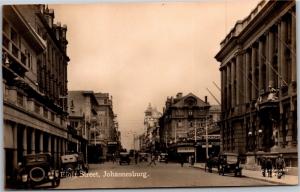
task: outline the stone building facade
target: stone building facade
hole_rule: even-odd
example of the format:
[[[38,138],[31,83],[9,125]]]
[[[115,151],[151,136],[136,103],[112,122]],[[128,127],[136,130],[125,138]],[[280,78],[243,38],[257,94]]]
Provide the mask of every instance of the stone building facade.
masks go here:
[[[95,93],[95,96],[99,104],[96,110],[97,110],[99,121],[99,125],[101,133],[99,139],[98,137],[98,141],[103,145],[107,147],[103,148],[105,150],[104,155],[104,159],[110,159],[111,155],[118,152],[121,145],[120,142],[120,133],[118,129],[118,126],[117,117],[113,110],[113,105],[112,96],[109,96],[109,93]]]
[[[287,1],[266,1],[262,0],[257,6],[246,18],[236,23],[234,27],[221,43],[221,49],[215,57],[221,63],[220,67],[221,77],[222,121],[221,127],[222,143],[222,151],[233,152],[246,155],[247,163],[255,163],[259,154],[264,155],[271,155],[275,156],[282,152],[287,161],[288,165],[293,166],[297,165],[297,100],[296,83],[297,79],[296,72],[296,10],[295,1],[291,0]]]
[[[160,129],[160,136],[161,150],[169,152],[170,157],[175,158],[177,154],[181,153],[185,156],[193,155],[196,154],[198,160],[206,160],[206,150],[201,146],[206,144],[206,128],[209,134],[211,129],[213,128],[213,133],[218,134],[219,130],[215,131],[216,125],[213,120],[219,118],[215,115],[218,111],[216,106],[211,114],[210,110],[211,106],[208,102],[206,96],[204,101],[199,98],[193,94],[191,92],[185,96],[182,95],[182,93],[178,93],[175,98],[171,97],[167,98],[166,104],[164,108],[162,116],[159,123]],[[210,139],[210,142],[214,142],[210,149],[210,152],[219,153],[219,135],[216,134],[215,139]]]
[[[5,170],[6,178],[9,179],[18,162],[23,160],[24,155],[45,152],[51,153],[54,158],[54,166],[59,166],[60,156],[66,152],[67,140],[67,67],[69,60],[66,50],[68,42],[66,38],[67,26],[53,23],[54,15],[54,11],[43,5],[4,5],[3,10],[2,53],[2,66],[3,78],[2,82],[3,94],[3,108],[4,116],[3,129],[4,133],[3,135]]]
[[[78,137],[73,137],[68,140],[71,140],[68,147],[69,151],[80,152],[84,154],[86,159],[90,160],[94,158],[93,155],[101,156],[102,154],[100,149],[96,152],[92,154],[87,153],[88,149],[88,145],[97,145],[95,138],[100,131],[98,116],[96,109],[98,103],[96,99],[93,91],[68,91],[69,115],[69,129],[75,129]]]

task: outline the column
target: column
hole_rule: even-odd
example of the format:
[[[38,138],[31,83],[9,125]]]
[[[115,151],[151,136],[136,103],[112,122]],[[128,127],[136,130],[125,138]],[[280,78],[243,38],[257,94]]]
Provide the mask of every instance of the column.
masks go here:
[[[228,110],[227,109],[227,90],[226,92],[227,88],[226,90],[227,84],[227,78],[226,69],[226,65],[223,69],[223,92],[222,90],[223,96],[223,101],[224,111]]]
[[[17,124],[15,123],[13,123],[11,129],[12,127],[13,139],[13,167],[17,167],[18,162],[18,158],[17,143]]]
[[[52,152],[51,149],[51,135],[49,133],[48,140],[48,152],[51,153]]]
[[[231,96],[230,98],[231,92],[230,88],[231,72],[231,65],[230,61],[227,65],[227,70],[226,68],[227,74],[227,99],[226,97],[227,101],[227,110],[231,108]]]
[[[32,152],[30,153],[35,154],[35,129],[32,129],[31,136],[31,148]]]
[[[263,68],[263,44],[262,40],[260,40],[258,46],[258,56],[259,72],[259,79],[258,88],[259,92],[258,95],[260,95],[263,88],[264,88],[263,85],[263,70],[262,72]]]
[[[282,19],[281,23],[279,39],[280,44],[278,46],[280,47],[279,58],[280,56],[279,62],[281,70],[281,74],[280,75],[282,76],[281,85],[287,85],[283,82],[287,82],[287,69],[285,53],[286,51],[286,42],[287,26],[286,22],[283,20]]]
[[[251,60],[252,70],[252,94],[251,98],[252,100],[256,100],[257,99],[257,95],[256,94],[257,88],[256,86],[257,84],[255,76],[256,62],[256,49],[253,45],[252,48]]]
[[[239,51],[238,55],[236,57],[236,89],[236,103],[237,105],[242,104],[243,94],[243,80],[242,76],[243,76],[247,75],[242,73],[244,73],[244,69],[243,64],[244,64],[243,59],[243,55],[241,51]]]
[[[251,93],[249,89],[249,85],[251,85],[251,83],[249,79],[250,65],[251,65],[250,60],[250,54],[247,50],[245,56],[245,76],[244,74],[245,82],[245,103],[248,103],[250,101],[251,97],[250,93]]]
[[[235,107],[236,101],[236,96],[235,87],[236,89],[235,80],[236,68],[236,64],[233,60],[231,63],[231,107]]]
[[[274,33],[271,31],[269,31],[268,36],[268,57],[269,65],[267,65],[268,75],[269,79],[268,83],[268,87],[270,87],[274,88],[274,70],[272,68],[274,63],[273,59],[274,51]]]
[[[54,150],[53,154],[55,155],[53,156],[54,162],[54,167],[56,168],[58,164],[57,163],[57,158],[58,154],[57,151],[58,153],[57,148],[57,140],[56,136],[53,136],[54,140],[53,139],[54,143],[54,149],[52,150]]]
[[[291,73],[292,77],[291,80],[292,82],[296,82],[297,81],[296,70],[297,72],[296,63],[296,17],[295,19],[296,15],[295,12],[292,12],[291,19],[291,62],[292,66]]]
[[[293,111],[289,111],[288,114],[288,128],[286,137],[287,147],[292,147],[293,133]]]
[[[43,132],[41,130],[40,135],[39,142],[40,140],[39,144],[40,142],[40,153],[42,153],[46,150],[44,150],[43,138],[44,140],[43,136]]]
[[[24,127],[23,134],[23,155],[26,155],[27,153],[27,127]]]

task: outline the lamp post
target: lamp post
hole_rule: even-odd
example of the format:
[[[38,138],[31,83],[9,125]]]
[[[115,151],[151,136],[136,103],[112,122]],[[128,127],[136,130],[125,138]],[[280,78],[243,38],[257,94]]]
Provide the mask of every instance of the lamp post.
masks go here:
[[[261,139],[262,135],[262,129],[259,129],[258,132],[258,137],[259,135],[258,142],[258,150],[260,151],[262,147],[261,148],[262,143]]]

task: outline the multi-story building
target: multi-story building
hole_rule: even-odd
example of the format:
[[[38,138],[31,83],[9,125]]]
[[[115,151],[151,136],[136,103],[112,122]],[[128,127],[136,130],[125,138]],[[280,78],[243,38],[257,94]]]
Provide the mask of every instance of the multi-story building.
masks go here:
[[[69,61],[66,51],[67,43],[66,36],[67,26],[53,23],[54,15],[54,11],[42,5],[4,5],[3,10],[2,54],[3,90],[3,101],[4,121],[3,126],[4,132],[5,168],[6,178],[10,178],[17,163],[23,160],[24,155],[44,152],[48,152],[52,154],[54,158],[54,166],[58,166],[60,157],[66,151],[67,141],[67,65]]]
[[[95,93],[95,96],[99,104],[97,108],[101,134],[100,133],[101,137],[99,140],[103,146],[106,146],[103,148],[104,152],[103,153],[104,159],[110,159],[110,158],[112,154],[117,152],[119,148],[120,144],[120,138],[118,132],[118,124],[116,120],[116,116],[113,111],[113,108],[112,97],[109,96],[109,93]]]
[[[182,95],[182,93],[178,93],[175,98],[171,97],[167,99],[166,104],[164,108],[162,117],[160,119],[160,133],[161,149],[168,151],[171,158],[176,158],[177,153],[180,153],[185,156],[196,155],[198,160],[206,160],[206,146],[204,150],[203,145],[206,145],[206,137],[211,131],[209,130],[215,129],[217,126],[216,122],[214,122],[214,117],[217,121],[218,117],[215,117],[217,113],[217,107],[214,107],[214,110],[210,111],[211,105],[207,101],[207,97],[205,97],[205,102],[193,94],[191,93],[185,96]],[[219,138],[218,131],[212,131],[218,135],[208,136],[209,142],[214,142],[210,144],[209,153],[219,153]]]
[[[296,82],[297,78],[296,73],[296,8],[294,0],[284,1],[267,1],[263,0],[257,6],[245,19],[238,21],[230,32],[221,43],[221,49],[215,57],[220,62],[222,102],[222,122],[221,126],[222,146],[222,151],[234,152],[246,155],[247,163],[254,163],[259,155],[276,155],[281,152],[288,162],[288,166],[297,166],[297,101]]]
[[[153,151],[157,150],[158,147],[157,146],[159,142],[159,118],[160,118],[162,114],[158,111],[157,111],[156,107],[152,107],[151,104],[150,102],[145,112],[144,123],[144,135],[143,140],[140,141],[143,142],[143,151]],[[137,138],[134,138],[134,143],[136,139]]]
[[[93,91],[68,91],[69,113],[69,129],[75,129],[77,134],[68,139],[71,140],[69,144],[69,151],[79,152],[83,153],[85,157],[89,162],[93,162],[94,158],[98,159],[102,154],[101,148],[97,144],[96,140],[97,134],[100,131],[96,108],[98,104]],[[87,153],[88,149],[88,146],[94,146],[94,153]]]

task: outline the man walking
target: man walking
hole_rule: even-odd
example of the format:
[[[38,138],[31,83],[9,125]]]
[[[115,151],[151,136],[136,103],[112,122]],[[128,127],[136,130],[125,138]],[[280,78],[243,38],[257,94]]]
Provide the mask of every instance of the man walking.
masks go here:
[[[149,164],[150,167],[152,164],[152,163],[156,166],[155,160],[156,158],[154,153],[152,153],[151,156],[151,160]]]
[[[277,175],[278,178],[279,180],[284,173],[284,170],[283,170],[285,167],[285,162],[282,154],[280,154],[276,160],[276,163]]]

